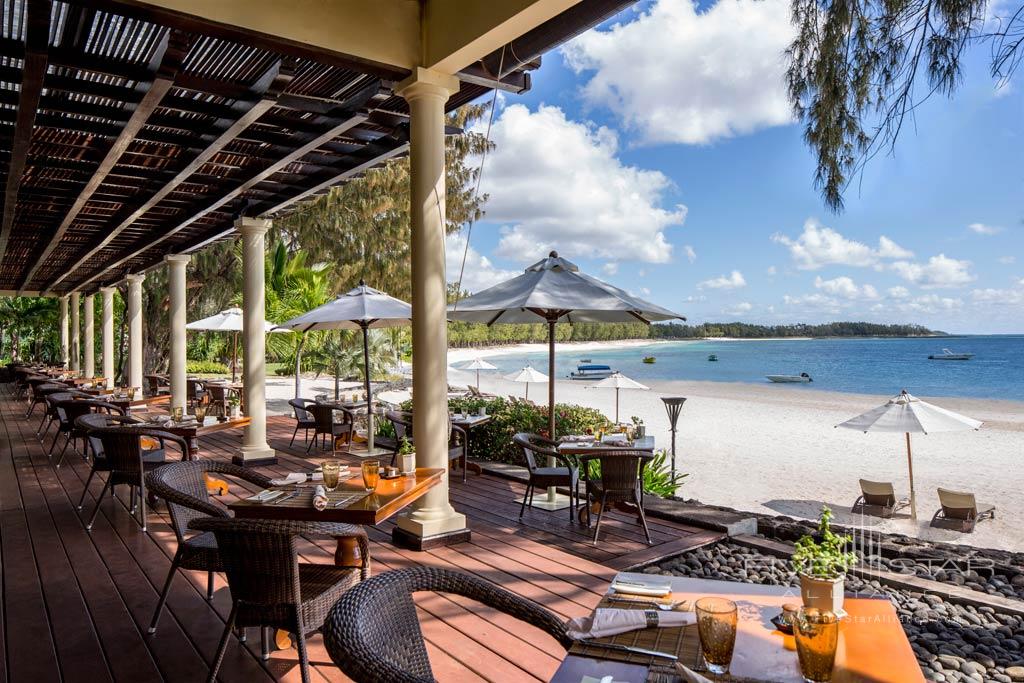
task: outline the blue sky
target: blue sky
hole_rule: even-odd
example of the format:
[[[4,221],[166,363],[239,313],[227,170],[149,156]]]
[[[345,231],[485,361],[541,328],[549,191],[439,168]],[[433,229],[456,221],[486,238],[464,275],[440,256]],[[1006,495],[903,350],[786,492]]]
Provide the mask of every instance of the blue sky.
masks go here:
[[[846,210],[830,213],[812,184],[814,160],[784,102],[781,52],[791,37],[786,0],[723,0],[696,8],[685,0],[653,0],[625,13],[546,57],[529,93],[501,97],[491,134],[498,147],[485,163],[483,189],[490,194],[487,219],[474,227],[464,286],[475,291],[519,271],[551,247],[597,276],[684,314],[692,321],[727,320],[773,323],[863,320],[918,323],[953,332],[1024,332],[1024,75],[999,90],[987,72],[988,47],[977,48],[967,59],[964,83],[954,99],[936,98],[924,105],[900,139],[894,155],[876,157],[846,193]],[[449,240],[449,279],[457,278],[462,237]]]

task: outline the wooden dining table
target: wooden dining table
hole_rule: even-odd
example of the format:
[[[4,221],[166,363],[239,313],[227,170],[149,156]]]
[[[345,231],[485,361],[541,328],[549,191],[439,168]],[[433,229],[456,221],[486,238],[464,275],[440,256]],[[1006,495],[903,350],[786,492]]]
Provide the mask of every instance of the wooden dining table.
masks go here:
[[[794,637],[778,630],[770,620],[781,612],[783,603],[800,603],[799,588],[677,577],[669,577],[623,572],[616,579],[646,583],[669,582],[672,601],[687,601],[682,608],[690,610],[697,599],[711,596],[726,598],[737,604],[739,617],[733,656],[727,680],[770,681],[781,683],[802,683]],[[840,620],[838,645],[832,679],[833,683],[914,683],[924,681],[922,672],[893,605],[886,597],[848,595],[843,606],[848,615]],[[600,679],[605,675],[616,674],[616,681],[672,683],[677,680],[667,668],[668,660],[617,654],[608,649],[609,659],[594,654],[600,648],[593,648],[587,656],[571,653],[564,658],[551,683],[579,683],[585,675]],[[700,670],[697,626],[684,627],[682,651],[669,653],[680,655],[681,663],[713,680],[717,678]],[[631,602],[603,602],[607,607],[630,608]],[[597,639],[607,643],[624,636]],[[645,634],[633,632],[638,637]]]
[[[451,425],[459,427],[464,430],[466,437],[466,442],[464,445],[462,457],[460,459],[460,466],[463,471],[463,481],[466,482],[466,474],[468,469],[472,469],[478,475],[482,474],[482,468],[477,464],[468,461],[471,449],[472,435],[472,430],[487,424],[492,421],[493,417],[489,415],[455,414],[451,417]]]

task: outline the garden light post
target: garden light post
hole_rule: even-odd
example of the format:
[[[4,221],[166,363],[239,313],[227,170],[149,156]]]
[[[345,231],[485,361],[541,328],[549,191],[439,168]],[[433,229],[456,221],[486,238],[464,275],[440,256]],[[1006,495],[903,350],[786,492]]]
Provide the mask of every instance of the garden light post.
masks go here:
[[[662,397],[666,410],[670,424],[671,438],[671,451],[672,455],[671,464],[671,477],[674,482],[676,475],[676,440],[677,424],[683,405],[687,399],[683,397]]]

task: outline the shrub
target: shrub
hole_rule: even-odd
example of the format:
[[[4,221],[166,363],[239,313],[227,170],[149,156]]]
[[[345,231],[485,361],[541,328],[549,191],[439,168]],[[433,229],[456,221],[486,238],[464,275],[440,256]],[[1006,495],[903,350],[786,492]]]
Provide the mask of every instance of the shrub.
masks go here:
[[[831,531],[832,510],[826,506],[822,506],[818,532],[821,540],[817,542],[811,535],[805,535],[796,542],[796,549],[792,556],[791,562],[795,571],[819,579],[837,579],[857,563],[857,557],[855,553],[845,551],[846,546],[852,542],[852,537],[848,535],[838,535]]]
[[[230,374],[230,368],[226,365],[222,363],[214,361],[196,360],[188,360],[186,366],[186,372],[189,374]]]

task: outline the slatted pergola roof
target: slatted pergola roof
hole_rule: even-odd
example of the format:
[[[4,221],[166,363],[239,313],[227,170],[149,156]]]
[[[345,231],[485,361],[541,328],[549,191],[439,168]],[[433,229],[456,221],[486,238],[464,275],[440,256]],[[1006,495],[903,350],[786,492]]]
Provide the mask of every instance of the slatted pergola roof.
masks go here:
[[[237,215],[275,215],[407,150],[409,113],[403,99],[393,94],[392,85],[407,74],[378,65],[367,65],[261,40],[248,40],[194,19],[180,20],[136,5],[92,0],[2,0],[3,12],[0,33],[0,172],[4,185],[0,246],[0,291],[60,294],[75,290],[89,292],[159,263],[164,254],[190,251],[228,235]],[[539,63],[533,56],[493,76],[486,59],[459,74],[463,87],[447,104],[450,111],[496,87],[519,91],[529,88],[528,71]],[[628,2],[592,2],[589,15],[545,27],[532,41],[547,50]]]

